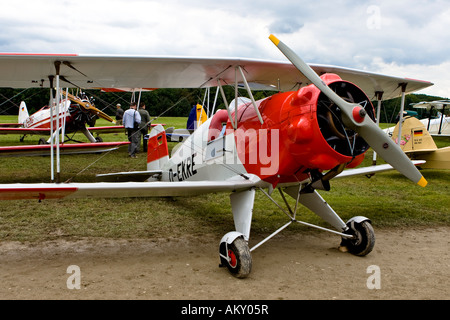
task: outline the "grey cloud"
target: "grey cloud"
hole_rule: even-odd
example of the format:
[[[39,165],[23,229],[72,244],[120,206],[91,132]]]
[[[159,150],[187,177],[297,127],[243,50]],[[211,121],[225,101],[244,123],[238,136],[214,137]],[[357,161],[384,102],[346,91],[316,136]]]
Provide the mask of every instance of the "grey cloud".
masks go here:
[[[269,26],[269,31],[272,33],[287,33],[287,34],[296,32],[300,30],[304,25],[304,24],[298,21],[292,20],[278,20],[274,22]]]

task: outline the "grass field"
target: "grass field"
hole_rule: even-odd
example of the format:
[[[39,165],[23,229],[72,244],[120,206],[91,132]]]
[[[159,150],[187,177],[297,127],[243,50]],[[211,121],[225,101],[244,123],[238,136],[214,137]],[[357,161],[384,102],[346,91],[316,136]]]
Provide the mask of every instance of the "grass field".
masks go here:
[[[124,239],[177,237],[187,234],[215,234],[218,238],[234,228],[228,194],[222,193],[186,198],[138,198],[51,200],[41,202],[35,201],[0,201],[0,240],[39,241],[58,238],[75,239],[88,237],[126,238]],[[425,189],[415,185],[395,171],[379,174],[369,179],[365,177],[331,180],[331,192],[320,192],[324,198],[344,220],[359,215],[370,217],[375,228],[450,225],[450,170],[426,170],[422,172],[429,184]],[[70,180],[77,182],[95,181],[96,173],[141,170],[146,170],[146,157],[142,154],[136,159],[130,159],[125,147],[106,154],[71,155],[61,157],[61,181]],[[0,183],[50,182],[50,157],[14,157],[0,159]],[[285,215],[261,193],[257,192],[252,225],[252,234],[268,234],[287,222]],[[311,223],[327,226],[327,224],[306,209],[301,208],[299,219]],[[185,127],[186,118],[164,118],[154,121],[178,128]],[[0,145],[16,145],[20,143],[18,136],[0,136]],[[102,135],[104,141],[126,141],[125,133]],[[24,144],[37,144],[39,136],[26,137]],[[300,225],[292,225],[287,232],[310,229]],[[438,147],[449,146],[449,139],[437,139]],[[371,163],[372,153],[369,149],[363,166]],[[2,116],[0,122],[15,122],[16,118]],[[273,196],[281,202],[281,197],[275,192]],[[97,125],[108,125],[99,120]]]

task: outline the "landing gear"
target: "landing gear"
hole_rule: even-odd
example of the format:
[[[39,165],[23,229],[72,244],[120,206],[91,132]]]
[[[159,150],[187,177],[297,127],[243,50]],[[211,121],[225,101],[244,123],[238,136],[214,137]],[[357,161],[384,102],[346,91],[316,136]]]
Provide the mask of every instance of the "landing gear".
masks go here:
[[[252,266],[252,260],[250,252],[247,241],[244,239],[243,235],[237,235],[236,236],[237,232],[230,232],[229,234],[225,235],[220,244],[219,250],[220,260],[221,262],[220,267],[226,267],[232,275],[238,278],[245,278],[250,274]]]
[[[344,222],[314,188],[310,192],[308,189],[305,193],[301,193],[301,186],[296,186],[283,189],[278,188],[280,194],[286,205],[287,211],[273,199],[270,194],[266,193],[261,187],[260,190],[288,216],[289,221],[250,249],[248,245],[248,241],[250,233],[251,213],[253,206],[254,196],[254,191],[251,191],[232,194],[231,200],[236,229],[237,231],[230,232],[225,235],[220,242],[219,251],[221,267],[226,267],[236,278],[245,278],[250,274],[252,266],[251,252],[270,239],[285,229],[293,223],[297,223],[339,235],[342,239],[341,244],[342,249],[358,256],[364,256],[368,254],[373,250],[375,242],[375,235],[370,221],[367,217],[359,216],[353,217],[346,223]],[[334,227],[334,230],[298,220],[296,216],[299,203],[312,211]],[[284,191],[296,200],[295,207],[291,208],[284,195]]]
[[[370,253],[374,247],[375,241],[375,236],[373,228],[369,220],[365,219],[358,219],[358,217],[354,217],[347,223],[348,229],[343,233],[348,234],[353,236],[353,238],[342,238],[341,246],[346,247],[349,252],[355,255],[360,256],[364,256]]]

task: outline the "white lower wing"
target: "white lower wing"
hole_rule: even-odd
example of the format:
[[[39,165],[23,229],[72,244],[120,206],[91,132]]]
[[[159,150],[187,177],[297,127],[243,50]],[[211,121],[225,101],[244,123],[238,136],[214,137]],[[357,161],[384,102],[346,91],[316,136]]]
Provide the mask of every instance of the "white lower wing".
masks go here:
[[[364,167],[352,169],[349,169],[345,170],[335,177],[336,178],[341,178],[359,175],[368,175],[377,173],[391,170],[395,170],[392,166],[388,164],[383,164],[385,165],[380,165]],[[427,161],[419,160],[417,160],[411,162],[416,166],[424,163]]]
[[[252,176],[247,179],[239,176],[232,179],[224,181],[192,181],[170,182],[127,182],[105,183],[81,183],[53,184],[49,183],[35,184],[0,184],[0,200],[36,199],[41,200],[47,199],[74,198],[109,198],[132,197],[153,197],[176,196],[189,196],[209,193],[240,190],[247,189],[257,186],[261,180],[255,176]]]

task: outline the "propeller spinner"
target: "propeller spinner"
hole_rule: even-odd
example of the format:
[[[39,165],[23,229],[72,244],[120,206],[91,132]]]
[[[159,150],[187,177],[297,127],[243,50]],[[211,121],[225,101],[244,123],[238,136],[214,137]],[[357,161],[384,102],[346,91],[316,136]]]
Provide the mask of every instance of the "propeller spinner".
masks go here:
[[[325,83],[309,66],[286,45],[272,34],[269,38],[297,69],[307,78],[340,109],[342,120],[347,127],[356,132],[389,164],[409,179],[423,187],[427,186],[427,181],[401,149],[392,140],[389,136],[382,131],[359,104],[345,101],[329,87]]]

